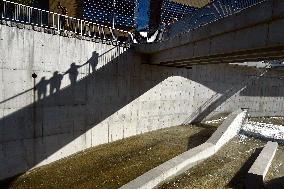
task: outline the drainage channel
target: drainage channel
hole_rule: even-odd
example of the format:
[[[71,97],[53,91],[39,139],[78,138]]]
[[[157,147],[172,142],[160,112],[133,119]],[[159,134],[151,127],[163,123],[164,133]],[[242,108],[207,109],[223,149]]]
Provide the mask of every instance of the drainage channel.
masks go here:
[[[108,144],[103,145],[89,149],[85,151],[55,162],[48,165],[37,168],[22,175],[6,181],[0,184],[0,188],[22,189],[43,188],[82,188],[86,189],[91,188],[116,189],[132,180],[153,168],[182,153],[205,142],[212,134],[216,130],[216,126],[212,126],[203,124],[198,125],[178,126],[151,132]]]

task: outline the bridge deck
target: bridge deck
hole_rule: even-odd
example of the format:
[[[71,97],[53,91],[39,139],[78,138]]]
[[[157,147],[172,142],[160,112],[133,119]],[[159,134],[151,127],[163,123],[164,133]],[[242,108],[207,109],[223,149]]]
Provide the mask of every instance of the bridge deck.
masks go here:
[[[280,0],[269,0],[249,8],[234,15],[229,16],[225,18],[170,39],[166,41],[149,44],[137,44],[133,46],[136,51],[147,55],[145,61],[148,64],[153,64],[185,67],[197,64],[206,64],[227,63],[245,61],[254,61],[284,58],[284,36],[283,32],[284,28],[284,1]]]

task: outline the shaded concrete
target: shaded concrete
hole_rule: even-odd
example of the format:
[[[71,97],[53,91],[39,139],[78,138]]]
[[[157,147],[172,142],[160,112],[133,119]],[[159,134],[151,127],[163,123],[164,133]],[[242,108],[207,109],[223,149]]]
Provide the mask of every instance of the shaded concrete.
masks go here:
[[[269,141],[265,146],[253,164],[248,172],[245,182],[245,188],[250,189],[259,189],[264,188],[264,179],[269,168],[276,152],[278,146],[277,142],[273,142]]]

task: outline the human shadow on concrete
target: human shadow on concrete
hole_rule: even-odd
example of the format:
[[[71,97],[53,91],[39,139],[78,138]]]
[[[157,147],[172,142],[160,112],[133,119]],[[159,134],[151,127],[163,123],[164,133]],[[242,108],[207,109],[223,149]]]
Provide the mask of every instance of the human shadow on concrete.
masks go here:
[[[200,76],[196,76],[193,70],[185,70],[181,68],[174,68],[144,65],[140,63],[140,57],[130,50],[128,50],[98,69],[96,58],[91,58],[86,64],[93,68],[91,73],[78,81],[78,65],[73,64],[67,72],[71,81],[71,85],[57,91],[60,81],[58,74],[54,73],[55,77],[51,79],[53,92],[50,95],[40,99],[31,104],[3,117],[0,121],[0,144],[6,144],[2,147],[7,153],[0,158],[0,162],[5,162],[0,171],[0,179],[2,174],[12,176],[30,169],[39,163],[45,160],[68,144],[84,134],[139,97],[169,77],[174,76],[180,76],[202,84],[211,89],[222,94],[230,87],[225,87],[206,80]],[[111,133],[107,128],[104,135],[91,140],[100,140],[106,135],[105,143],[111,141],[115,133]],[[235,93],[233,92],[225,97],[219,99],[219,105]],[[44,96],[46,84],[46,79],[41,91],[39,96]],[[214,108],[208,108],[204,117],[211,112]],[[240,88],[244,87],[245,83],[240,85]],[[220,75],[220,70],[215,72]],[[124,129],[121,136],[124,137]],[[94,53],[92,57],[97,57]],[[107,57],[112,55],[105,54]],[[107,127],[111,127],[110,123]]]
[[[52,77],[48,80],[47,81],[45,77],[42,77],[40,81],[34,86],[22,92],[8,98],[2,101],[0,101],[0,105],[9,101],[13,100],[18,97],[30,92],[34,90],[37,94],[37,98],[40,99],[44,98],[48,96],[47,91],[48,84],[50,91],[49,89],[50,94],[53,94],[59,91],[61,87],[62,80],[64,76],[64,75],[68,74],[70,82],[75,83],[77,79],[78,75],[78,70],[79,68],[84,66],[89,65],[89,73],[91,73],[90,67],[91,68],[92,68],[93,73],[96,69],[97,64],[98,66],[98,60],[100,57],[105,55],[115,48],[113,48],[100,55],[94,51],[91,58],[84,64],[80,65],[80,66],[75,63],[71,64],[69,69],[65,72],[62,74],[57,71],[54,72]]]
[[[59,72],[57,71],[55,71],[49,81],[50,87],[50,94],[53,94],[59,91],[60,89],[63,77],[63,74],[59,74]]]
[[[75,64],[77,63],[73,63],[69,66],[71,67],[64,73],[69,75],[69,77],[71,84],[72,85],[76,83],[79,72],[78,69],[81,67],[78,65]]]
[[[92,67],[92,72],[95,72],[96,70],[96,68],[98,64],[99,54],[98,53],[94,51],[91,58],[86,62],[90,65],[91,69]],[[90,70],[89,71],[90,73]]]
[[[48,79],[47,81],[45,77],[42,77],[39,82],[35,85],[34,90],[38,92],[37,93],[38,99],[42,99],[46,97],[47,95],[47,86],[49,83]]]
[[[98,124],[157,85],[170,76],[175,75],[181,69],[166,69],[146,66],[139,63],[140,58],[130,51],[123,53],[118,57],[109,62],[104,66],[88,75],[79,81],[77,78],[77,71],[72,71],[77,69],[77,65],[71,65],[70,69],[66,72],[70,75],[71,85],[59,90],[61,77],[56,72],[48,83],[52,83],[52,92],[48,97],[46,94],[47,80],[43,77],[36,88],[41,98],[31,104],[0,119],[0,143],[4,145],[5,153],[0,156],[0,162],[5,162],[1,165],[0,176],[12,176],[26,171],[48,158],[53,154]],[[186,77],[187,72],[180,72],[180,75]],[[112,133],[108,133],[109,137],[111,138]],[[106,139],[107,142],[111,139]]]
[[[228,184],[227,186],[234,189],[245,189],[245,179],[249,170],[257,158],[260,153],[262,149],[263,148],[256,148],[254,152],[246,161],[243,165],[238,171]]]

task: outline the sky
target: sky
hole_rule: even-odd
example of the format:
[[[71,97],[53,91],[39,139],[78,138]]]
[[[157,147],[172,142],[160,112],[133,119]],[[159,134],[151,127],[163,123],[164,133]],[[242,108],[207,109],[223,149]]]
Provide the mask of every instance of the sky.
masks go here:
[[[139,0],[138,11],[137,19],[138,29],[145,28],[148,24],[149,18],[148,14],[149,6],[149,0]]]

